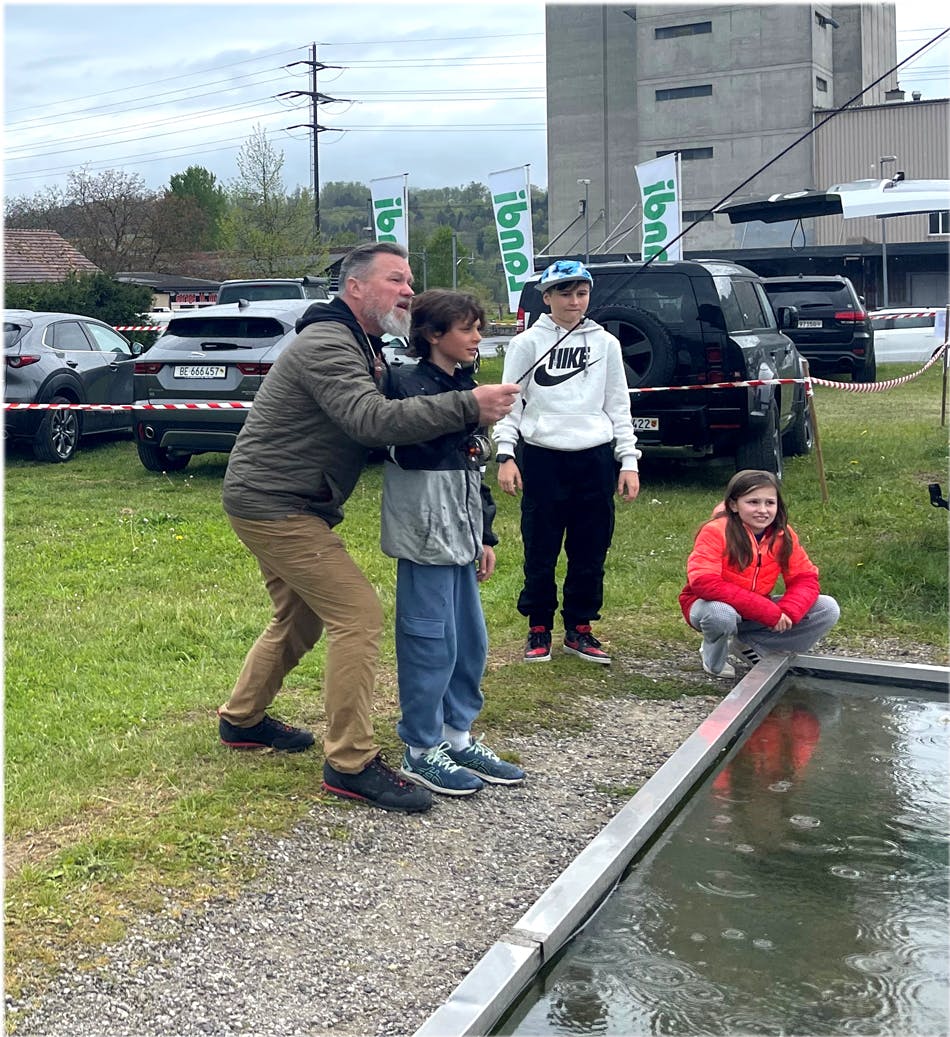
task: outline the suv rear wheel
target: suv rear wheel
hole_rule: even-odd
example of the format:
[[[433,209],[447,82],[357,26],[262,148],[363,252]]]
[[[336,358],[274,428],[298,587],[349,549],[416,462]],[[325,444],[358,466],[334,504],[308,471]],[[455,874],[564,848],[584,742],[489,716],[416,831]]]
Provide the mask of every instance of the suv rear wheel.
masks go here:
[[[649,313],[637,307],[617,306],[608,306],[588,315],[619,340],[629,387],[669,385],[676,367],[676,355],[671,336],[665,327]]]
[[[868,383],[872,383],[876,381],[876,359],[872,342],[867,351],[865,359],[861,364],[855,365],[852,375],[852,382]]]
[[[50,409],[46,412],[33,439],[33,451],[35,459],[46,462],[61,463],[69,461],[74,455],[78,446],[81,431],[79,412],[65,409],[61,410]],[[61,396],[55,396],[50,400],[50,404],[69,404],[71,401]]]
[[[795,416],[791,425],[782,437],[782,443],[783,453],[788,456],[808,455],[814,446],[814,434],[809,403],[804,387],[802,387],[802,398],[796,402]]]
[[[782,439],[779,430],[778,404],[773,400],[768,409],[766,422],[761,434],[757,437],[739,445],[735,454],[736,470],[751,469],[773,472],[781,482],[783,471]]]
[[[181,471],[187,466],[191,458],[191,454],[170,454],[166,448],[143,442],[138,442],[137,447],[139,458],[144,467],[149,471],[158,472]]]

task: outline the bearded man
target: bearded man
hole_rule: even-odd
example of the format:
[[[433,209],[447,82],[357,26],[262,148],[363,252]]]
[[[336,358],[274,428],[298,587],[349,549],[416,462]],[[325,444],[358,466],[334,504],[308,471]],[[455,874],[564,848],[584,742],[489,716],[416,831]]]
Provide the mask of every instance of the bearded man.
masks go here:
[[[380,334],[404,336],[409,332],[412,275],[406,250],[396,243],[376,242],[354,248],[341,265],[341,293],[328,303],[315,302],[296,323],[297,335],[268,372],[231,453],[223,485],[223,506],[235,533],[256,558],[274,607],[271,621],[250,650],[227,703],[218,709],[220,739],[230,748],[295,752],[309,748],[315,740],[310,732],[281,722],[266,713],[288,674],[326,631],[327,649],[324,683],[325,730],[323,786],[329,793],[389,810],[418,813],[431,807],[431,793],[404,779],[384,761],[374,740],[371,708],[384,615],[376,593],[333,529],[343,520],[343,505],[353,491],[371,448],[426,441],[449,432],[491,424],[507,413],[519,391],[516,385],[487,385],[463,392],[390,401],[380,390],[379,381],[386,374]]]

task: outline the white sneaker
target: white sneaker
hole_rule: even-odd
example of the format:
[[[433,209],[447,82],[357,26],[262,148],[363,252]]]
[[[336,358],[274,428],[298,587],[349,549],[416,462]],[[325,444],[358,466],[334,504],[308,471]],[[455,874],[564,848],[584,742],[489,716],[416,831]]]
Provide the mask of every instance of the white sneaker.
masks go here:
[[[718,672],[709,667],[706,662],[703,653],[702,648],[699,649],[703,669],[705,673],[715,678],[728,679],[732,679],[736,677],[736,672],[733,666],[727,660]]]

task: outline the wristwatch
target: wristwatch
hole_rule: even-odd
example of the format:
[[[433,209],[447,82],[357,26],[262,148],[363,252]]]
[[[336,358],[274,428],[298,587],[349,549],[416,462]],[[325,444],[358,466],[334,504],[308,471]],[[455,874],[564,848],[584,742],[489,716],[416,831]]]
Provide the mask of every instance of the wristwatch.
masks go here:
[[[496,462],[499,464],[515,460],[513,455],[504,453],[496,454]]]

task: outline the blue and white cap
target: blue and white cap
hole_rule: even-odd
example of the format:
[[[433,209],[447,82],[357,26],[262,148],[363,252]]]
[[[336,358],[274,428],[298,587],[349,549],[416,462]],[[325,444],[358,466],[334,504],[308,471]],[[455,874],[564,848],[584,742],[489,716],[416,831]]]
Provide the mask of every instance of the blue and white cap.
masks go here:
[[[558,260],[543,271],[537,285],[538,290],[543,293],[555,285],[568,282],[585,281],[592,284],[594,279],[583,263],[573,260]]]

